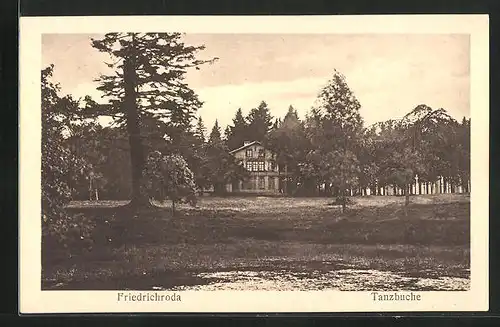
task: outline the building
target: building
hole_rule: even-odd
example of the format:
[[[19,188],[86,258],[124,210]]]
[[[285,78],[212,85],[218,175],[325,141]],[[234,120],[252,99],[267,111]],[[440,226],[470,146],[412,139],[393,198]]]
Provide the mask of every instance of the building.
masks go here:
[[[281,184],[280,180],[285,176],[284,167],[279,167],[276,162],[276,154],[270,150],[265,148],[260,142],[256,141],[250,142],[246,140],[242,146],[229,152],[250,172],[250,177],[244,181],[241,181],[226,185],[227,192],[243,192],[250,193],[273,194],[277,194],[281,193]]]

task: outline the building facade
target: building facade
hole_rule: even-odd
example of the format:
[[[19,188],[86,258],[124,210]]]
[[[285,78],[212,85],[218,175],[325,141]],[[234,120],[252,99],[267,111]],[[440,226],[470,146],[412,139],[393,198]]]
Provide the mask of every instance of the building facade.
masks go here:
[[[281,193],[281,180],[285,175],[283,167],[279,167],[276,161],[276,154],[270,150],[265,148],[260,142],[255,141],[251,142],[244,142],[244,145],[229,152],[245,167],[250,174],[249,178],[244,181],[237,182],[225,185],[228,192],[242,192],[253,193],[276,194]]]

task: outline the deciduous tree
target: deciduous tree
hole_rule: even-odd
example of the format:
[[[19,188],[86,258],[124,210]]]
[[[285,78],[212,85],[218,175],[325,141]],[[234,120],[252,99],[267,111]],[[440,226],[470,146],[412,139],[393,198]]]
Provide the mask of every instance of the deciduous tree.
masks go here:
[[[188,166],[184,158],[178,155],[171,155],[165,156],[159,151],[155,151],[148,155],[145,167],[144,174],[144,187],[148,196],[159,201],[164,201],[168,199],[172,201],[172,212],[174,216],[176,212],[176,203],[185,202],[196,205],[196,189],[194,181],[194,175]]]
[[[318,109],[323,115],[316,137],[320,142],[316,142],[324,158],[329,158],[336,161],[327,168],[328,176],[327,181],[333,182],[340,192],[340,197],[342,204],[342,210],[345,211],[346,207],[346,192],[348,188],[356,186],[357,180],[352,177],[360,173],[359,163],[354,152],[358,144],[360,135],[362,134],[363,122],[359,112],[361,105],[348,85],[345,77],[340,72],[335,71],[332,78],[328,81],[327,85],[320,90],[317,100],[317,105]]]
[[[78,241],[82,238],[88,237],[93,225],[87,221],[77,219],[66,214],[65,207],[72,198],[74,191],[74,184],[70,183],[73,178],[78,178],[85,173],[87,166],[86,162],[80,157],[75,156],[70,150],[65,140],[71,128],[71,124],[74,120],[73,113],[78,109],[78,102],[68,96],[62,98],[59,94],[59,85],[52,82],[53,64],[41,71],[41,121],[42,125],[41,142],[41,188],[42,230],[45,245],[48,237],[52,236],[66,247],[70,241]],[[73,232],[79,234],[74,239],[68,239]]]

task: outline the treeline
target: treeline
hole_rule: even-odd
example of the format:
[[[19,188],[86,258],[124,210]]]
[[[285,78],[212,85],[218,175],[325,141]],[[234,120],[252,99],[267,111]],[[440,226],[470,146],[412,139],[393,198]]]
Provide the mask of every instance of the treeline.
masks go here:
[[[337,196],[342,200],[346,195],[387,194],[408,195],[418,193],[430,193],[436,182],[441,189],[451,191],[459,188],[464,192],[470,192],[470,119],[463,118],[461,122],[456,121],[442,107],[436,110],[422,103],[411,110],[401,119],[382,122],[366,127],[359,113],[361,105],[349,87],[344,76],[338,72],[334,72],[333,77],[319,93],[315,106],[309,111],[304,120],[300,120],[295,109],[291,105],[285,117],[275,119],[270,115],[266,103],[262,102],[257,109],[253,109],[247,117],[243,117],[241,110],[237,111],[232,123],[226,130],[226,144],[231,149],[242,145],[244,140],[258,140],[277,153],[278,164],[287,167],[289,177],[285,180],[283,187],[286,194],[294,196]]]
[[[84,158],[85,162],[89,164],[87,173],[79,175],[78,179],[72,180],[73,196],[74,200],[129,200],[132,192],[132,183],[130,155],[130,147],[126,130],[122,127],[103,126],[94,120],[73,127],[71,134],[63,141],[75,157]],[[160,121],[145,121],[141,126],[141,136],[145,154],[157,151],[161,153],[180,156],[187,162],[189,169],[194,173],[194,180],[198,191],[212,189],[219,194],[224,192],[226,183],[236,180],[243,180],[248,176],[246,171],[230,153],[217,121],[208,138],[203,121],[200,117],[193,126],[189,125],[181,129],[172,130],[168,123]]]
[[[348,87],[344,77],[336,72],[334,76],[320,93],[318,106],[311,109],[302,121],[291,105],[284,117],[273,117],[267,104],[263,101],[244,116],[241,109],[237,109],[232,122],[223,132],[217,121],[208,135],[202,118],[193,119],[180,128],[175,128],[167,123],[152,119],[144,119],[141,125],[141,137],[147,154],[156,151],[183,156],[192,171],[198,190],[211,189],[217,194],[224,194],[226,184],[247,178],[247,173],[228,152],[243,145],[244,141],[259,141],[275,152],[277,163],[288,170],[288,177],[282,180],[283,193],[290,196],[337,196],[359,194],[386,194],[382,189],[389,187],[392,194],[412,193],[411,185],[417,176],[419,183],[433,183],[441,179],[468,192],[470,173],[470,120],[464,118],[460,123],[448,115],[444,109],[435,110],[425,105],[419,105],[400,120],[390,120],[365,127],[359,113],[360,105]],[[130,199],[132,183],[131,179],[130,148],[125,127],[103,127],[95,121],[73,126],[72,134],[65,141],[76,157],[84,158],[92,167],[86,175],[72,181],[74,188],[74,199],[86,200],[109,199]],[[348,94],[339,93],[335,90],[342,90]]]
[[[283,180],[283,191],[288,196],[340,196],[342,189],[364,195],[368,187],[370,194],[379,194],[381,188],[388,186],[403,189],[412,184],[416,176],[421,183],[438,181],[442,178],[448,183],[461,186],[463,190],[468,191],[470,175],[470,120],[464,118],[460,123],[448,115],[444,109],[435,110],[425,105],[419,105],[400,120],[391,120],[364,127],[359,111],[360,105],[348,87],[343,76],[337,72],[320,94],[318,106],[311,109],[304,120],[299,119],[297,112],[291,105],[284,117],[273,117],[267,104],[263,101],[244,116],[241,109],[237,109],[231,125],[227,126],[223,133],[217,121],[208,135],[202,118],[187,120],[183,125],[177,126],[158,120],[144,118],[141,122],[141,137],[146,153],[156,151],[183,156],[194,175],[198,190],[213,189],[216,194],[224,194],[226,183],[246,179],[247,173],[228,152],[243,145],[244,141],[259,141],[276,153],[277,164],[288,169],[288,178]],[[73,191],[72,198],[77,200],[130,199],[132,185],[130,147],[126,126],[102,126],[96,120],[90,119],[71,126],[62,142],[74,158],[79,158],[88,164],[84,174],[75,174],[68,179],[68,184]],[[342,89],[347,95],[335,93],[335,89]]]

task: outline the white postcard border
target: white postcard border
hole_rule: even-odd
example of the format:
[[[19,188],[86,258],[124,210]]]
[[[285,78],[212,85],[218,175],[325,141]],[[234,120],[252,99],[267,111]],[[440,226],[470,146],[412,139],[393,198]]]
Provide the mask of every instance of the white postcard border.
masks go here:
[[[46,17],[21,17],[20,22],[20,164],[19,210],[20,313],[112,312],[313,312],[480,311],[488,310],[488,252],[489,122],[489,40],[487,15],[381,15],[375,16],[200,16],[193,17],[181,16]],[[193,33],[318,33],[365,34],[369,33],[392,34],[470,34],[471,46],[471,191],[471,287],[469,291],[453,292],[412,292],[421,295],[421,301],[374,301],[371,292],[324,291],[316,292],[233,291],[189,292],[175,292],[181,296],[181,301],[118,301],[118,291],[41,291],[41,228],[40,223],[41,201],[41,190],[40,107],[41,35],[45,33],[99,33],[124,30],[137,32],[178,31]],[[158,292],[152,291],[148,293],[170,294],[174,292]]]

